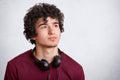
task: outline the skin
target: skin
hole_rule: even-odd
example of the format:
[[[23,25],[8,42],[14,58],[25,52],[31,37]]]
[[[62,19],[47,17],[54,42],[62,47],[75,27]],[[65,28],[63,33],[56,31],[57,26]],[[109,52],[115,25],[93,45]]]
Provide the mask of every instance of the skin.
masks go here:
[[[43,20],[43,18],[39,18],[37,22],[36,21],[35,29],[37,34],[38,35],[32,38],[32,39],[36,41],[36,46],[35,44],[36,49],[34,53],[34,56],[39,59],[39,60],[44,59],[48,61],[50,64],[52,61],[54,56],[59,55],[58,52],[58,45],[60,38],[61,34],[59,26],[59,21],[56,19],[50,18],[52,17],[47,17],[46,21]]]

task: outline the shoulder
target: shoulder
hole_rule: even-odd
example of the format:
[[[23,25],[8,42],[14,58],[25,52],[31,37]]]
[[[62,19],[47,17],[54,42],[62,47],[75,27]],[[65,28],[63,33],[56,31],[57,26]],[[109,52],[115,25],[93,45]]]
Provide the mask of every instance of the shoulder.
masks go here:
[[[61,69],[66,73],[69,75],[70,75],[70,77],[74,80],[78,79],[83,80],[84,80],[84,73],[82,65],[77,62],[69,56],[67,54],[63,53],[62,54],[62,58]]]
[[[69,67],[76,67],[74,66],[82,68],[82,66],[72,58],[65,53],[62,53],[62,60],[64,64],[68,64],[65,66],[70,65]]]
[[[7,63],[12,64],[16,64],[20,62],[28,60],[30,57],[31,52],[32,54],[32,50],[27,50],[29,51],[26,51],[20,54],[12,59]]]
[[[6,80],[8,79],[13,80],[18,80],[17,77],[18,79],[18,74],[20,74],[20,72],[26,70],[22,68],[26,67],[24,65],[24,64],[29,63],[30,63],[30,55],[32,52],[32,50],[29,50],[27,51],[23,53],[22,53],[9,61],[7,64],[6,68],[5,77]]]

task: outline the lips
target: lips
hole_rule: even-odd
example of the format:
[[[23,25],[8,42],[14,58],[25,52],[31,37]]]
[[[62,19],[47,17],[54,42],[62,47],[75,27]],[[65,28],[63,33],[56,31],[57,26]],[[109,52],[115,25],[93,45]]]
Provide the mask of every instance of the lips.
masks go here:
[[[48,39],[53,41],[57,39],[57,37],[49,37]]]

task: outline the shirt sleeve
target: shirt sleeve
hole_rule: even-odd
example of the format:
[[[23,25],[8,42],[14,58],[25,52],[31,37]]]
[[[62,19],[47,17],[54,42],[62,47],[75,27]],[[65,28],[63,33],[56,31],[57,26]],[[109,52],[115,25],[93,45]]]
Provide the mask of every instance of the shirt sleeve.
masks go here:
[[[9,61],[6,68],[5,77],[4,75],[4,80],[18,80],[17,77],[17,72],[16,68],[14,64],[10,64]]]
[[[71,75],[75,75],[74,76],[72,80],[85,80],[85,77],[84,72],[82,67],[79,68],[73,71],[75,72],[72,73],[75,73]]]
[[[82,67],[81,74],[81,80],[85,80],[85,77],[84,72]]]

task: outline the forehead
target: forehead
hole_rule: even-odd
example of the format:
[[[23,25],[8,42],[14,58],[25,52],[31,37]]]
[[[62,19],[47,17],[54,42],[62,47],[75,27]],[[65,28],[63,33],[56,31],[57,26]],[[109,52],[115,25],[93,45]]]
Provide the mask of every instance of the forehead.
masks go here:
[[[56,18],[47,17],[46,19],[44,18],[39,18],[37,22],[38,23],[45,23],[54,22],[58,22],[58,19]]]

